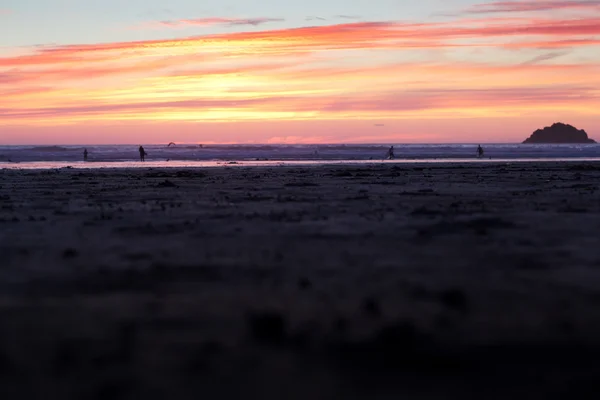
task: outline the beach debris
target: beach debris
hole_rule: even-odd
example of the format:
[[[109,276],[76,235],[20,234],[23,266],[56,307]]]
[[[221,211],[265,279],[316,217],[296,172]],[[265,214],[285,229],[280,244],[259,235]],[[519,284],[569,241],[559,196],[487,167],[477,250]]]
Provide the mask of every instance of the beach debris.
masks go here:
[[[157,184],[157,187],[177,187],[177,185],[171,181],[167,179]]]

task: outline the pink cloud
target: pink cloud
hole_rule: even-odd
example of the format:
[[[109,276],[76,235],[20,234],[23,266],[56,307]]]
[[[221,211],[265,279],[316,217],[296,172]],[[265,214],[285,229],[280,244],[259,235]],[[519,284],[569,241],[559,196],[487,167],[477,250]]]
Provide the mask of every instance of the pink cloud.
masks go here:
[[[26,53],[0,58],[0,113],[5,124],[40,126],[68,124],[92,125],[125,120],[133,123],[197,121],[237,122],[282,120],[291,121],[369,121],[356,136],[367,135],[364,129],[376,129],[384,134],[393,129],[388,120],[484,117],[500,114],[520,115],[529,112],[544,112],[552,116],[562,109],[592,115],[600,108],[598,56],[592,51],[578,59],[572,49],[600,46],[600,16],[589,16],[565,20],[558,17],[458,19],[444,22],[404,23],[389,21],[362,22],[297,28],[204,35],[171,39],[36,47]],[[332,132],[300,132],[274,131],[261,138],[288,142],[326,140]],[[232,129],[231,137],[242,136],[238,129]],[[232,23],[219,19],[201,23]],[[385,129],[373,127],[385,120]],[[398,63],[399,59],[411,59],[410,63]]]
[[[554,19],[509,19],[496,19],[434,23],[412,24],[390,22],[365,22],[334,25],[198,36],[175,39],[59,46],[39,48],[32,53],[18,56],[0,58],[0,67],[71,63],[78,64],[84,61],[108,61],[116,59],[112,52],[121,52],[129,55],[141,51],[150,52],[168,48],[180,48],[197,46],[200,53],[205,45],[227,45],[228,51],[255,56],[262,55],[341,50],[381,49],[456,48],[462,47],[519,48],[547,48],[597,46],[600,40],[589,36],[600,35],[600,16],[566,20]],[[505,39],[505,42],[481,42],[481,39]]]

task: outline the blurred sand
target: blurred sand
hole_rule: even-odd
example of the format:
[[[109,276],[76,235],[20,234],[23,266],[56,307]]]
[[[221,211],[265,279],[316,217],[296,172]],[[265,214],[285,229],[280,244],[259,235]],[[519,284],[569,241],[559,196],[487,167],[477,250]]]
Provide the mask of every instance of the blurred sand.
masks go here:
[[[241,166],[202,169],[0,170],[0,398],[8,398],[242,398],[278,399],[425,398],[501,398],[522,394],[537,398],[563,398],[597,386],[600,322],[600,163],[518,163],[483,165],[437,164],[249,168]]]

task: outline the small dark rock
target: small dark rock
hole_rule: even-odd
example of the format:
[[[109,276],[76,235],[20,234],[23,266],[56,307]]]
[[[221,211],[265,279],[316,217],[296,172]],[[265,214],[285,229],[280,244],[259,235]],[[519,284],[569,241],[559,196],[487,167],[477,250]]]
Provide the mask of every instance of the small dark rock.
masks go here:
[[[72,248],[68,248],[63,251],[63,258],[68,259],[77,257],[79,255],[78,251]]]
[[[312,286],[312,282],[307,278],[300,278],[298,282],[298,287],[303,290],[306,290],[311,288]]]
[[[260,343],[270,345],[278,345],[283,343],[286,338],[287,332],[287,325],[285,317],[281,313],[275,312],[264,312],[251,315],[249,319],[249,325],[250,333],[254,340]]]
[[[376,299],[372,297],[369,297],[363,300],[363,309],[366,314],[372,317],[377,317],[381,316],[381,309],[379,304]]]
[[[156,186],[161,187],[177,187],[177,185],[171,181],[167,179],[162,182],[161,182]]]
[[[468,308],[468,299],[466,295],[462,289],[449,289],[440,293],[439,298],[442,303],[448,308],[458,311],[462,312],[466,312]]]

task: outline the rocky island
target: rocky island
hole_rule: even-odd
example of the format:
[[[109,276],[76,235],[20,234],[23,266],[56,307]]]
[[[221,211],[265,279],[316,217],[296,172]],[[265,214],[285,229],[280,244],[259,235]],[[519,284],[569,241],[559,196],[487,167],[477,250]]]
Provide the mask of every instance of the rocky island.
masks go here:
[[[525,144],[589,144],[596,143],[595,141],[589,138],[585,130],[580,130],[570,125],[561,123],[556,123],[551,126],[536,130],[530,137],[523,142]]]

